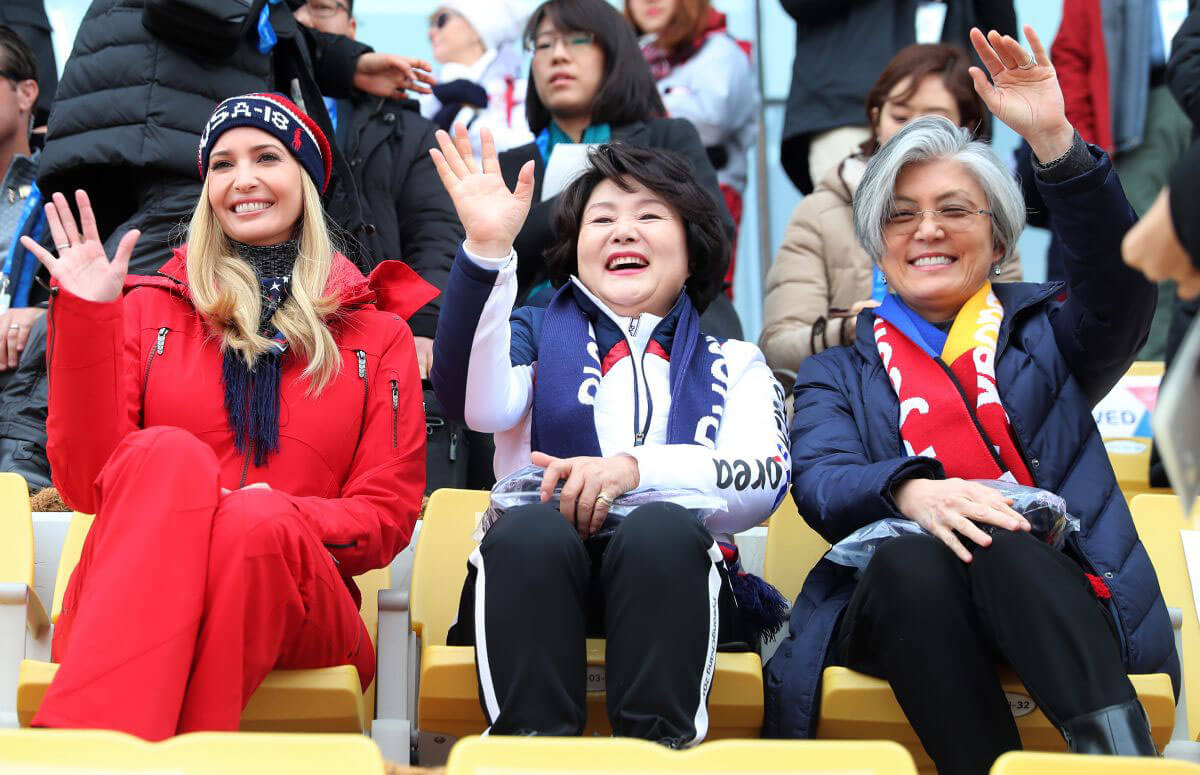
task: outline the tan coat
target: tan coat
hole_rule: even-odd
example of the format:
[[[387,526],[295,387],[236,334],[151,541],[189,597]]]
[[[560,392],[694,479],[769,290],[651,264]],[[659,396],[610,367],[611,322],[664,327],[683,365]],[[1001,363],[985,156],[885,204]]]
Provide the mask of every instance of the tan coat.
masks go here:
[[[871,299],[872,262],[855,237],[852,215],[852,197],[866,165],[862,157],[849,157],[825,176],[813,193],[803,199],[792,214],[775,261],[767,275],[764,309],[764,325],[759,343],[768,363],[789,389],[795,373],[803,359],[826,348],[850,343],[842,337],[853,337],[853,321],[845,321],[846,313],[856,302]],[[998,282],[1019,281],[1023,278],[1018,254],[1003,266]]]

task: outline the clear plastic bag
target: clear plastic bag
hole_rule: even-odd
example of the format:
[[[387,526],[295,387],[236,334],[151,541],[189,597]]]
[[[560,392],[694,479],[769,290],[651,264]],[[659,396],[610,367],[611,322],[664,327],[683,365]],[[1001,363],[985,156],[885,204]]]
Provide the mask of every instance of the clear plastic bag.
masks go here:
[[[655,502],[670,502],[687,509],[702,522],[712,515],[727,510],[725,499],[688,488],[668,489],[647,489],[639,488],[615,498],[603,525],[593,536],[600,537],[611,535],[622,520],[638,506]],[[542,502],[540,492],[545,469],[529,464],[499,480],[492,488],[489,506],[482,516],[474,536],[477,542],[510,508]],[[557,484],[548,505],[558,508],[561,491],[561,484]]]
[[[1067,535],[1079,529],[1079,521],[1067,512],[1065,501],[1059,496],[1048,491],[1001,480],[972,480],[997,490],[1013,500],[1012,508],[1026,518],[1031,523],[1031,533],[1057,549],[1061,549]],[[912,520],[901,518],[885,518],[864,526],[840,541],[829,550],[825,557],[834,563],[855,568],[861,573],[866,567],[874,553],[884,541],[903,535],[924,534],[925,530]]]

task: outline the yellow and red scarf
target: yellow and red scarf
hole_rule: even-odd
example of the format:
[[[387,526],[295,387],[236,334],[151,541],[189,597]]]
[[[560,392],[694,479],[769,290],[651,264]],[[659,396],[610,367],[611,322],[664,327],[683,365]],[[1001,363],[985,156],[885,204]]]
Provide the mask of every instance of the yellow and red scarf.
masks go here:
[[[937,458],[949,476],[967,479],[1010,479],[1027,486],[1034,483],[1013,436],[1010,421],[1000,399],[994,368],[998,335],[1004,312],[988,282],[962,306],[948,333],[925,321],[892,293],[875,311],[874,333],[876,345],[890,381],[900,401],[900,435],[907,454]]]

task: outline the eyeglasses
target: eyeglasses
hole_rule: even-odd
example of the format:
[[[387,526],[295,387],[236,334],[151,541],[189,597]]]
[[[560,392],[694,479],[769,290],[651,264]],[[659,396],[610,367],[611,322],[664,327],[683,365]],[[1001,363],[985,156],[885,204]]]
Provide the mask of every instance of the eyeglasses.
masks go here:
[[[568,33],[564,35],[549,33],[541,35],[532,40],[528,47],[532,50],[535,57],[548,57],[560,41],[568,53],[572,55],[595,43],[596,37],[594,33],[578,31]]]
[[[333,0],[310,0],[305,4],[309,11],[314,17],[321,18],[328,18],[336,15],[339,11],[343,11],[350,16],[350,10],[347,4]]]
[[[430,27],[440,29],[446,25],[455,14],[449,11],[441,11],[430,18]]]
[[[953,206],[939,209],[917,210],[896,210],[889,214],[885,221],[884,228],[889,235],[906,236],[913,234],[917,231],[926,213],[931,214],[937,223],[950,232],[962,232],[970,229],[977,215],[992,216],[992,211],[984,209],[972,210],[963,207]]]

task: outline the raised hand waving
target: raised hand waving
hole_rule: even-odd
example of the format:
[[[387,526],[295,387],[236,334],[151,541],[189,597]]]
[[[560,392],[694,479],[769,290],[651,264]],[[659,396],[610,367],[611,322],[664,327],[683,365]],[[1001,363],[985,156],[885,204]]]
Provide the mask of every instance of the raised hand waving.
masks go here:
[[[453,142],[446,132],[439,130],[436,135],[440,149],[431,149],[430,153],[442,181],[453,202],[466,234],[465,248],[472,254],[487,258],[502,258],[508,255],[530,209],[534,184],[534,163],[530,160],[521,168],[514,191],[509,190],[501,174],[494,140],[488,128],[481,129],[482,161],[474,159],[466,129],[460,124],[454,127],[455,135]]]
[[[1044,164],[1058,158],[1069,151],[1075,132],[1066,117],[1063,95],[1055,70],[1038,36],[1031,26],[1025,25],[1024,31],[1032,49],[1032,55],[1014,39],[993,30],[986,36],[976,27],[970,31],[971,40],[992,81],[977,67],[969,68],[975,88],[991,112],[1000,120],[1028,141],[1036,157]]]
[[[21,237],[21,244],[37,257],[63,289],[76,296],[93,302],[108,302],[120,298],[131,255],[140,234],[139,230],[131,230],[122,237],[112,260],[108,258],[98,234],[94,214],[85,190],[76,190],[76,200],[80,215],[81,230],[77,225],[66,199],[61,193],[55,193],[45,210],[58,258],[28,237]]]

